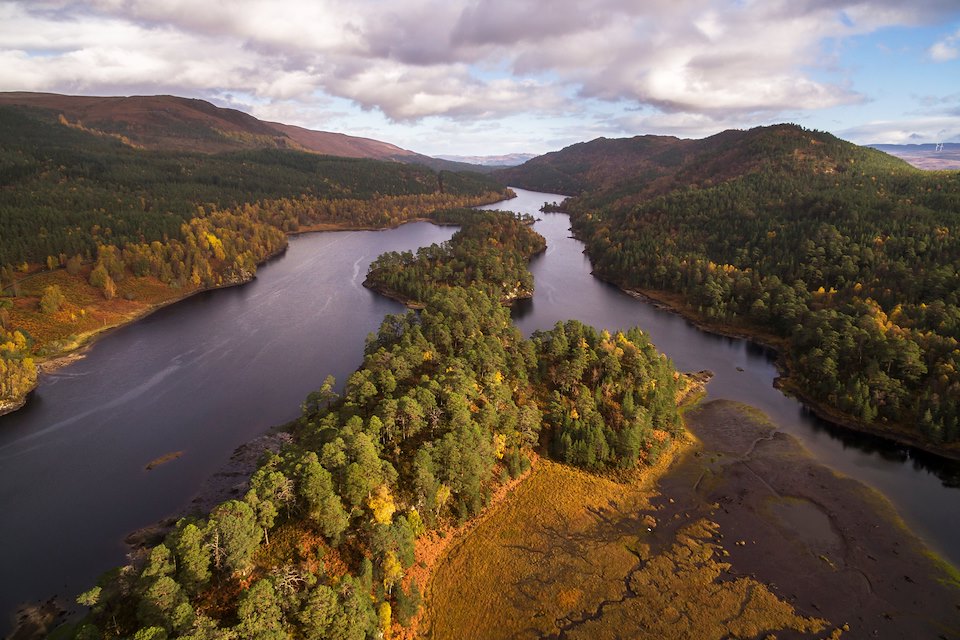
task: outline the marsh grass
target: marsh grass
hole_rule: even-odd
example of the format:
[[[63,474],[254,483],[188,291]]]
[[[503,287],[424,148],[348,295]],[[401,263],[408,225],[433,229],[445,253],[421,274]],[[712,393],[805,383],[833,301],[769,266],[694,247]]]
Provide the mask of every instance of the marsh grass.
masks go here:
[[[656,483],[682,445],[676,445],[656,467],[626,478],[600,477],[542,459],[529,477],[476,528],[453,544],[439,561],[427,592],[429,629],[425,636],[438,640],[450,638],[535,638],[560,634],[570,638],[663,637],[711,638],[752,637],[788,629],[823,637],[829,625],[825,620],[799,617],[790,605],[778,599],[766,586],[748,577],[730,577],[719,540],[719,526],[702,519],[669,534],[647,526],[656,514],[650,503]]]

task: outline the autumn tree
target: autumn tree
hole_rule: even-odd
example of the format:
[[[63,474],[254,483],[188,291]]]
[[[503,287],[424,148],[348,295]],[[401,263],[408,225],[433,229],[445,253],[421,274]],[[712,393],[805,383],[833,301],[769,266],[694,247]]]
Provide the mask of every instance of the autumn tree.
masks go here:
[[[40,309],[44,314],[51,315],[55,313],[61,309],[65,303],[66,299],[58,285],[50,285],[44,288],[40,303]]]

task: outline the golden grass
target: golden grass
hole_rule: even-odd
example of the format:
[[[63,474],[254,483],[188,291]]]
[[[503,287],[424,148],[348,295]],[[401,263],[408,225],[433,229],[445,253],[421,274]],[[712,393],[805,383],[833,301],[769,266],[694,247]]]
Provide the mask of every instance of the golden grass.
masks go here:
[[[428,637],[438,640],[450,638],[534,638],[564,633],[571,638],[705,638],[754,637],[761,633],[790,629],[806,633],[824,633],[827,621],[798,617],[790,606],[752,578],[731,579],[721,558],[724,552],[715,539],[718,525],[704,520],[684,527],[666,544],[647,531],[655,482],[666,469],[673,455],[664,455],[664,461],[624,484],[542,459],[531,474],[471,532],[456,541],[438,563],[427,590]]]
[[[427,593],[432,637],[509,637],[557,631],[555,620],[572,611],[597,606],[603,599],[617,597],[623,587],[624,568],[636,561],[623,536],[617,529],[617,515],[635,513],[649,507],[650,483],[623,484],[542,459],[532,474],[470,534],[457,541],[438,565]]]
[[[631,636],[639,638],[752,638],[775,632],[789,630],[810,634],[826,631],[826,620],[798,617],[790,605],[780,600],[764,585],[749,577],[741,577],[734,580],[724,579],[728,564],[717,560],[721,547],[712,541],[720,526],[705,519],[682,528],[671,547],[653,557],[630,578],[631,596],[605,606],[599,619],[586,621],[567,632],[570,639],[599,639],[621,637],[625,630],[631,630]]]
[[[27,330],[35,340],[34,351],[45,356],[54,356],[77,349],[94,336],[106,330],[131,321],[161,306],[180,299],[196,290],[174,289],[152,277],[137,278],[130,275],[117,285],[117,296],[110,300],[105,299],[101,291],[86,282],[91,268],[87,267],[74,277],[62,269],[39,273],[22,282],[22,295],[16,299],[14,308],[11,312],[11,327]],[[43,314],[39,309],[39,301],[45,286],[58,285],[67,300],[62,309],[54,314]]]

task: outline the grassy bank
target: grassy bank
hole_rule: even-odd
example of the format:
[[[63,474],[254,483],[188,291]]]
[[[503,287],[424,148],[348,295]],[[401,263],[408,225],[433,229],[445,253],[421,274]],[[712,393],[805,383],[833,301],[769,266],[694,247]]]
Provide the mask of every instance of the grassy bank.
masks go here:
[[[953,637],[960,629],[956,573],[929,553],[880,494],[815,462],[796,440],[779,432],[759,410],[727,401],[711,401],[685,413],[693,441],[673,448],[669,459],[635,477],[603,478],[543,460],[528,478],[472,531],[455,542],[440,560],[428,590],[429,637],[438,640],[463,637],[492,638],[708,638],[789,636],[794,637]]]
[[[438,639],[467,637],[500,638],[534,638],[558,635],[569,638],[640,637],[752,637],[767,631],[825,632],[828,625],[823,619],[802,617],[763,585],[750,578],[729,580],[716,525],[705,518],[688,524],[667,545],[654,534],[659,527],[651,499],[657,495],[656,482],[668,469],[674,456],[683,456],[692,445],[676,445],[657,466],[614,481],[544,460],[521,486],[472,532],[453,545],[441,561],[428,591],[430,627],[427,637]]]
[[[625,288],[615,282],[611,282],[630,295],[650,302],[659,307],[680,315],[703,331],[729,337],[745,339],[760,345],[777,353],[777,365],[780,375],[775,382],[776,386],[788,395],[796,397],[818,417],[835,425],[853,431],[879,436],[945,458],[960,460],[960,443],[947,443],[934,445],[918,435],[916,431],[906,426],[892,423],[865,422],[815,398],[791,377],[791,363],[788,356],[787,341],[759,327],[742,323],[734,325],[709,320],[693,308],[681,294],[647,289]]]

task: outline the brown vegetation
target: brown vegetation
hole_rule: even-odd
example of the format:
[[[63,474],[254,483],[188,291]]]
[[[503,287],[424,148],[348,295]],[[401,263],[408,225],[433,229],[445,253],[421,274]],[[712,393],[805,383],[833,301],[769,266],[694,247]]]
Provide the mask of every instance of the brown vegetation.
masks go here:
[[[792,438],[777,433],[760,411],[725,401],[712,401],[688,414],[688,426],[701,440],[678,453],[667,474],[667,462],[632,481],[616,482],[543,460],[528,479],[470,533],[458,539],[441,559],[428,590],[429,638],[660,638],[799,637],[836,638],[849,632],[854,637],[952,637],[960,628],[956,583],[905,528],[880,494],[816,464]]]
[[[333,132],[311,130],[286,124],[263,121],[237,110],[218,107],[206,101],[172,96],[95,97],[23,92],[0,92],[0,105],[19,105],[51,110],[58,114],[62,124],[91,134],[118,139],[128,146],[156,150],[212,153],[242,149],[291,149],[341,157],[364,158],[426,164],[438,168],[465,169],[468,165],[438,160],[381,141]]]
[[[624,484],[544,460],[518,490],[484,522],[452,548],[440,565],[428,591],[431,638],[477,637],[492,638],[585,637],[724,637],[784,629],[822,631],[827,622],[799,616],[755,579],[728,580],[715,525],[705,519],[690,524],[668,545],[662,545],[652,536],[650,499],[656,477],[666,471],[667,463]]]

